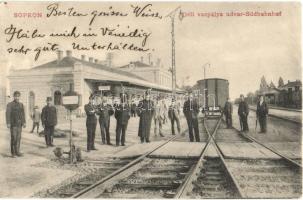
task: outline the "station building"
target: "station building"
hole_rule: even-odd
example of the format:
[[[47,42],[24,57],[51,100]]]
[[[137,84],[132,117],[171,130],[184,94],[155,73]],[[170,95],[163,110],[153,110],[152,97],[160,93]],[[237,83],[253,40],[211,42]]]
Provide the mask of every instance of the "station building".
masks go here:
[[[87,59],[85,55],[82,55],[80,59],[72,56],[72,51],[66,51],[66,56],[63,56],[63,51],[58,51],[57,55],[57,59],[30,69],[18,70],[10,70],[8,76],[10,87],[10,95],[16,90],[21,91],[21,101],[25,106],[26,114],[28,118],[36,105],[41,109],[46,103],[46,97],[52,97],[54,105],[57,107],[59,117],[66,117],[66,111],[62,104],[62,97],[66,92],[70,90],[70,85],[73,85],[73,90],[81,95],[81,105],[76,114],[82,115],[84,112],[84,106],[88,101],[89,96],[93,93],[98,92],[99,86],[106,86],[110,88],[107,92],[114,96],[119,97],[123,87],[128,95],[143,95],[145,90],[152,89],[152,94],[165,95],[171,93],[171,87],[167,84],[163,84],[155,83],[154,80],[150,80],[150,76],[144,77],[130,71],[112,67],[101,64],[98,60],[91,57]]]

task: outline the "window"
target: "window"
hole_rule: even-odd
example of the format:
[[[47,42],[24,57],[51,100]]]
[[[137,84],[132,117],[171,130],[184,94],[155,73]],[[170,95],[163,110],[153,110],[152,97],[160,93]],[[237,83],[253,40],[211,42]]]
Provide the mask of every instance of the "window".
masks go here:
[[[298,92],[299,90],[299,86],[295,86],[295,91]]]
[[[60,91],[55,91],[54,94],[54,105],[61,105],[62,103],[62,96]]]

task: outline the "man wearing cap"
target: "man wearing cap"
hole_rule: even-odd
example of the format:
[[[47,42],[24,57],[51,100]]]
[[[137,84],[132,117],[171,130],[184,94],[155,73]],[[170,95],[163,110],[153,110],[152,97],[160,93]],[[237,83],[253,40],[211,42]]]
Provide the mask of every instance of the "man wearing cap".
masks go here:
[[[147,142],[148,143],[150,142],[149,138],[150,136],[150,132],[152,119],[154,114],[154,105],[152,100],[151,102],[151,97],[149,92],[147,91],[146,90],[145,97],[142,101],[139,102],[138,109],[137,108],[138,113],[137,113],[140,118],[139,122],[139,126],[138,135],[140,137],[141,143]]]
[[[84,109],[86,113],[87,119],[86,119],[87,137],[87,151],[89,152],[92,150],[97,150],[94,145],[95,136],[95,132],[97,124],[97,120],[96,113],[97,112],[96,108],[93,103],[93,96],[92,94],[89,98],[89,103],[84,106]]]
[[[119,146],[121,141],[121,145],[124,146],[125,146],[125,138],[128,121],[131,115],[131,113],[129,105],[127,103],[127,95],[125,94],[121,94],[121,102],[115,109],[115,117],[117,121],[116,130],[116,146]]]
[[[193,96],[192,91],[189,91],[188,98],[184,103],[183,110],[183,112],[185,116],[187,121],[189,134],[190,142],[194,142],[195,139],[197,141],[195,142],[200,142],[199,131],[198,122],[198,118],[199,108],[197,103],[193,98]],[[194,130],[195,135],[193,135],[193,128]]]
[[[26,126],[25,115],[24,108],[23,104],[19,102],[20,95],[21,95],[19,91],[15,91],[13,95],[14,95],[14,100],[11,102],[7,104],[6,113],[6,123],[8,128],[10,128],[11,138],[11,153],[13,158],[17,156],[19,157],[23,155],[20,151],[20,147],[21,137],[22,127],[25,128]]]
[[[104,144],[107,143],[108,145],[112,145],[112,143],[110,141],[110,131],[109,133],[110,125],[110,116],[114,114],[114,110],[112,106],[107,103],[108,101],[106,96],[104,96],[102,97],[102,101],[99,105],[97,114],[99,115],[99,124],[100,126],[102,143]]]
[[[57,125],[57,111],[55,107],[55,106],[52,105],[52,99],[51,97],[47,97],[47,101],[46,99],[47,104],[42,110],[41,118],[42,124],[43,128],[44,126],[44,130],[46,145],[47,147],[51,146],[51,147],[55,146],[53,144],[53,138],[55,126]]]
[[[240,96],[240,101],[238,109],[238,113],[240,120],[241,123],[243,127],[242,127],[244,132],[248,132],[249,131],[248,122],[247,124],[247,119],[249,112],[249,108],[247,103],[244,98],[244,96],[242,93]]]
[[[180,119],[179,121],[180,115],[180,106],[176,104],[176,102],[174,98],[173,98],[170,107],[169,105],[168,116],[169,120],[170,118],[171,124],[172,135],[175,135],[175,130],[174,125],[176,121],[177,126],[178,134],[180,134]]]
[[[31,133],[33,133],[35,128],[37,127],[37,133],[39,133],[39,127],[41,116],[41,114],[39,110],[38,111],[38,106],[35,106],[34,108],[33,115],[32,113],[31,117],[33,121],[33,127],[31,131]]]

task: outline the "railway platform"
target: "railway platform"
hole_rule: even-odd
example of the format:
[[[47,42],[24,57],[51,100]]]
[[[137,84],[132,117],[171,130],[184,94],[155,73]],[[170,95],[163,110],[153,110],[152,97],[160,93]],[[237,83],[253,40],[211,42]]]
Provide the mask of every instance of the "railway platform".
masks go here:
[[[85,152],[86,139],[84,119],[78,119],[75,124],[75,129],[83,134],[75,138],[75,142],[83,151],[84,162],[74,165],[60,163],[53,155],[52,148],[45,148],[44,139],[29,133],[28,129],[24,131],[22,141],[22,150],[25,157],[14,159],[10,158],[8,146],[9,134],[4,134],[7,130],[1,129],[0,143],[7,147],[0,150],[2,156],[1,169],[7,172],[7,177],[1,177],[0,182],[8,187],[0,190],[0,196],[5,197],[50,197],[54,198],[67,197],[112,198],[143,197],[147,193],[153,197],[164,198],[186,198],[189,190],[199,198],[210,197],[233,197],[237,198],[246,197],[252,198],[263,197],[275,197],[275,192],[269,192],[262,196],[262,187],[258,188],[258,195],[254,196],[255,182],[251,181],[245,184],[248,179],[250,180],[254,170],[281,170],[282,175],[290,174],[294,178],[297,174],[292,172],[285,163],[281,162],[281,157],[265,147],[247,139],[235,129],[226,129],[224,123],[218,123],[217,118],[205,121],[201,119],[199,125],[201,142],[189,142],[184,118],[182,122],[182,128],[183,134],[172,136],[170,132],[170,123],[164,126],[165,137],[154,136],[151,130],[151,136],[152,142],[141,144],[137,134],[137,128],[138,118],[132,118],[128,127],[126,147],[121,146],[101,145],[100,135],[97,128],[96,146],[98,151]],[[260,135],[251,131],[248,135],[261,137],[266,145],[281,143],[287,138],[288,142],[293,142],[300,137],[297,127],[293,127],[293,132],[278,134],[272,130],[268,135]],[[288,197],[295,197],[299,194],[298,183],[294,182],[287,186]],[[261,173],[256,176],[266,181],[262,184],[269,185],[271,180],[279,178],[275,173],[271,172],[268,176]],[[67,138],[56,139],[55,145],[65,148],[67,147]],[[290,153],[297,153],[298,143],[293,144],[294,149],[286,149]],[[250,161],[254,164],[252,169],[241,168],[241,166],[249,166]],[[221,188],[220,193],[214,188],[214,184]],[[101,186],[102,190],[97,189],[93,190],[87,189]],[[207,192],[201,193],[199,188],[204,188]],[[63,129],[69,125],[63,124],[59,127]],[[18,165],[23,165],[22,170],[18,171]],[[300,156],[294,156],[290,159],[300,159]],[[188,187],[190,182],[194,183],[192,188]],[[114,124],[110,133],[114,133]],[[7,188],[19,188],[13,191]],[[284,187],[284,182],[277,187]],[[20,185],[21,178],[24,184]],[[99,194],[95,191],[104,191]],[[213,140],[209,134],[213,134]],[[114,143],[114,135],[111,142]],[[246,175],[245,170],[250,173]],[[90,193],[81,192],[85,190]],[[282,123],[278,121],[273,123]]]
[[[269,110],[269,116],[275,117],[278,118],[287,120],[292,121],[295,123],[302,123],[302,111],[298,110],[288,109],[280,109],[272,107],[270,107]],[[254,105],[249,105],[249,108],[254,111],[256,111],[256,106]]]

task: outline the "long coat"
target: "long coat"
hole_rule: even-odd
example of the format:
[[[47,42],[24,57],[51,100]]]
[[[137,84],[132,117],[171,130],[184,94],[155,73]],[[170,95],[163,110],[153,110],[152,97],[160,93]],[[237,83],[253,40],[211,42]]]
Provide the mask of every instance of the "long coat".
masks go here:
[[[11,125],[11,127],[17,126],[21,126],[25,124],[25,116],[24,107],[22,103],[14,101],[11,102],[7,104],[6,113],[6,123]]]
[[[151,101],[144,100],[140,102],[138,106],[138,113],[137,113],[140,118],[139,125],[138,136],[141,137],[149,138],[151,125],[152,120],[154,113],[154,106],[152,101]]]
[[[56,126],[57,124],[57,111],[55,106],[45,106],[42,110],[41,118],[42,124],[42,125],[49,126]]]
[[[265,101],[264,100],[260,106],[260,102],[257,103],[257,112],[256,110],[257,117],[263,118],[266,117],[267,113],[268,115],[268,107]]]

